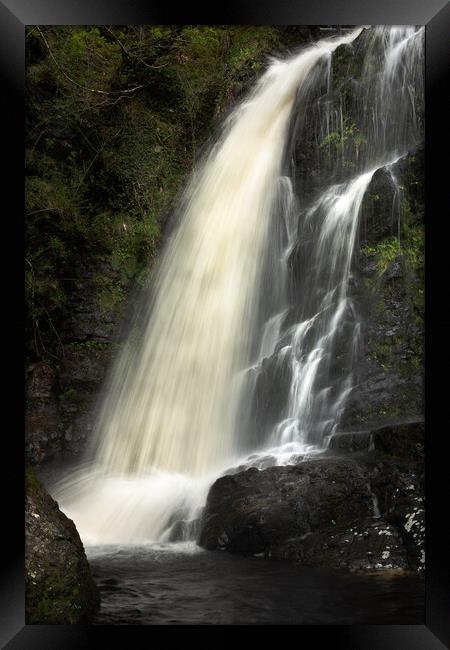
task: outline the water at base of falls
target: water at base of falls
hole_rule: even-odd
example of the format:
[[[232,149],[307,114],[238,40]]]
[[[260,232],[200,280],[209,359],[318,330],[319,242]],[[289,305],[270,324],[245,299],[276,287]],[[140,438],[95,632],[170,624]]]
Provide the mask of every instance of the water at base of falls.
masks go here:
[[[221,475],[254,467],[261,469],[268,466],[293,464],[321,452],[315,447],[293,442],[282,446],[270,447],[250,455],[231,460],[213,473],[199,478],[157,470],[139,476],[118,474],[102,471],[96,466],[83,465],[71,470],[69,477],[49,485],[50,492],[66,515],[74,520],[83,543],[87,545],[111,544],[140,545],[148,543],[162,543],[172,539],[180,522],[193,523],[200,519],[210,485]],[[188,526],[185,530],[175,536],[177,540],[183,539],[195,541],[198,528]]]
[[[177,625],[290,624],[295,625],[424,624],[424,581],[415,576],[356,576],[318,569],[310,569],[283,562],[276,562],[257,557],[245,557],[201,550],[191,543],[173,545],[161,544],[149,546],[125,547],[87,547],[87,553],[94,578],[100,590],[102,604],[94,623],[102,625]]]
[[[196,479],[185,475],[156,471],[143,476],[121,475],[101,472],[95,466],[89,469],[85,467],[74,472],[69,480],[60,483],[53,493],[65,514],[74,520],[81,538],[85,544],[140,544],[151,542],[163,541],[169,537],[173,525],[180,521],[193,521],[197,519],[206,500],[207,492],[215,477],[207,477]]]

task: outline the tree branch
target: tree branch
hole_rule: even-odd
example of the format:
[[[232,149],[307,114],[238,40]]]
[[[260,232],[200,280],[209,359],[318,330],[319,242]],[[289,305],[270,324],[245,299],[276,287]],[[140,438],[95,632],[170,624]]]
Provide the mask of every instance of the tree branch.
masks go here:
[[[56,59],[50,47],[48,42],[43,33],[39,26],[35,27],[43,40],[51,58],[56,66],[61,72],[71,83],[84,90],[88,92],[93,93],[100,94],[104,96],[119,95],[121,96],[135,92],[140,89],[144,88],[147,84],[143,84],[130,89],[126,89],[118,91],[106,91],[90,88],[79,83],[70,77],[61,66]]]
[[[118,44],[121,48],[125,55],[129,58],[134,58],[149,69],[159,69],[165,67],[170,64],[167,63],[162,65],[157,66],[153,66],[147,63],[142,59],[132,52],[126,48],[120,40],[108,26],[104,25],[104,29],[109,33]]]

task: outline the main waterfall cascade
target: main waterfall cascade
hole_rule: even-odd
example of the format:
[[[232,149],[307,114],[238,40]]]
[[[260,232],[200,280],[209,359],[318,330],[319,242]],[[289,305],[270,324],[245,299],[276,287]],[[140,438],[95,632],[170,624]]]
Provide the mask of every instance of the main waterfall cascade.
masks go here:
[[[365,192],[377,168],[389,166],[419,143],[414,91],[422,81],[423,27],[370,28],[363,65],[364,76],[371,81],[356,89],[362,108],[358,126],[365,138],[364,150],[346,167],[345,146],[330,178],[337,181],[306,202],[293,180],[288,164],[293,121],[297,119],[295,136],[301,143],[306,112],[313,117],[318,139],[334,131],[343,134],[342,109],[332,96],[331,53],[342,44],[350,45],[362,31],[361,27],[341,37],[321,40],[286,60],[273,60],[248,97],[233,111],[187,187],[179,204],[178,222],[166,246],[152,285],[152,298],[144,296],[140,319],[116,362],[98,420],[87,463],[52,491],[63,509],[74,520],[84,543],[143,543],[170,539],[172,525],[181,520],[195,520],[204,504],[208,488],[221,472],[242,462],[248,453],[271,455],[274,463],[288,462],[294,452],[303,454],[323,449],[336,427],[354,380],[352,371],[359,349],[360,321],[349,292],[353,254],[358,234],[358,217]],[[275,421],[258,415],[258,386],[267,363],[283,377],[280,406]],[[292,279],[292,258],[301,259],[302,274]]]

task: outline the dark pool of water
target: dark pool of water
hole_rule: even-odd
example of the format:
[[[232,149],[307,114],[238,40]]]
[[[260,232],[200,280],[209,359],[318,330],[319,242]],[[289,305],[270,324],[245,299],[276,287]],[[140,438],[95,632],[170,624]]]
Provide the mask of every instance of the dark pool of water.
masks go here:
[[[193,546],[176,547],[170,546],[124,547],[90,547],[87,551],[94,577],[100,589],[102,604],[95,622],[106,625],[123,624],[140,625],[163,624],[338,624],[423,624],[425,616],[424,603],[424,581],[414,576],[393,577],[361,576],[300,567],[290,563],[278,562],[256,557],[240,557],[223,552],[195,551]]]

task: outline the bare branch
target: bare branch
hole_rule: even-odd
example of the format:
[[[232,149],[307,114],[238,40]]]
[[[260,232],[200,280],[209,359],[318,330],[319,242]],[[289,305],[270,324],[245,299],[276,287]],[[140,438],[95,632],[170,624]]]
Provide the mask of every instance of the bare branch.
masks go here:
[[[119,45],[124,53],[127,57],[134,58],[147,68],[154,69],[159,69],[167,66],[168,63],[161,65],[157,66],[153,66],[147,63],[142,59],[132,52],[126,48],[120,40],[108,26],[104,25],[105,30],[110,34]]]
[[[39,27],[35,27],[42,38],[45,44],[50,56],[54,63],[61,72],[71,83],[84,90],[88,92],[93,93],[100,94],[104,96],[118,95],[123,96],[135,92],[140,89],[144,88],[147,84],[143,84],[130,89],[126,89],[117,91],[106,91],[90,88],[79,83],[70,77],[61,66],[56,59],[49,45],[49,44],[42,31]]]

